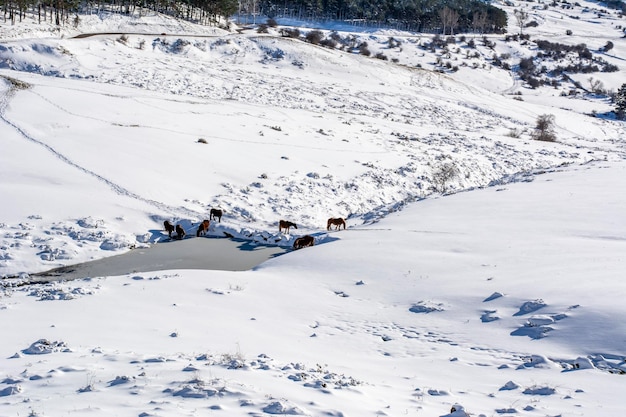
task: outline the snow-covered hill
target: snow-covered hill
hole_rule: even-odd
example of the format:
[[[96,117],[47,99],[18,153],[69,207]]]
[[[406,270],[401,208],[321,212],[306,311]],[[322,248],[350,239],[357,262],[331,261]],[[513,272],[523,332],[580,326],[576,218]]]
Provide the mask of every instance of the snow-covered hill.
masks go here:
[[[13,181],[4,184],[6,196],[16,202],[14,215],[4,217],[3,273],[29,272],[105,254],[101,249],[122,249],[153,241],[159,235],[147,231],[158,228],[166,217],[188,225],[206,218],[211,207],[219,206],[227,212],[229,234],[278,241],[276,221],[286,217],[312,231],[324,228],[328,216],[349,217],[353,225],[371,222],[404,204],[440,192],[454,192],[515,180],[519,175],[562,165],[623,158],[624,123],[590,116],[590,108],[603,115],[611,111],[608,98],[586,95],[556,96],[544,86],[536,91],[517,85],[509,72],[484,64],[447,73],[425,68],[441,51],[425,54],[423,37],[402,37],[402,46],[391,51],[406,62],[386,61],[278,36],[247,31],[242,35],[199,26],[192,30],[176,21],[157,16],[128,19],[115,16],[83,16],[83,27],[112,34],[132,30],[130,35],[99,35],[88,37],[17,37],[3,44],[0,54],[4,74],[30,85],[22,90],[5,81],[1,112],[7,137],[15,137],[17,144],[3,155],[4,178],[24,175],[15,166],[59,164],[77,172],[105,196],[111,192],[141,206],[140,213],[105,209],[105,202],[95,214],[72,202],[61,220],[44,212],[50,177],[39,177],[41,190],[17,196]],[[555,115],[557,144],[529,140],[539,114]],[[367,38],[371,49],[387,47],[388,34],[351,34]],[[101,226],[96,235],[75,220],[88,217]],[[30,270],[22,260],[37,254],[44,260]],[[19,34],[21,26],[2,28],[6,38]],[[30,245],[13,245],[26,232]],[[14,154],[29,155],[28,161],[15,160]],[[279,243],[290,246],[293,240],[282,238]],[[510,49],[513,42],[498,42]],[[506,87],[497,85],[508,76]],[[480,86],[494,84],[490,91]],[[516,55],[526,46],[518,45]],[[604,26],[615,24],[608,18]]]
[[[277,30],[228,32],[159,17],[82,16],[78,25],[58,30],[29,22],[13,26],[0,22],[0,283],[0,415],[86,415],[171,416],[221,414],[231,416],[284,414],[320,416],[415,415],[441,416],[544,415],[616,416],[621,412],[626,355],[624,295],[624,190],[625,123],[614,119],[609,96],[588,86],[614,90],[623,82],[625,50],[620,16],[593,3],[541,7],[526,2],[505,6],[509,12],[526,6],[538,25],[524,29],[532,41],[507,40],[505,35],[458,35],[444,48],[430,35],[390,32],[337,32],[342,37],[369,44],[371,57],[278,36]],[[209,236],[231,236],[290,247],[297,236],[314,234],[317,245],[274,258],[249,272],[179,270],[23,286],[30,273],[121,253],[167,239],[163,220],[181,224],[191,236],[213,206],[225,210],[221,223],[212,223]],[[574,75],[560,85],[531,88],[515,71],[519,60],[540,53],[535,38],[576,45],[585,41],[593,54],[620,68],[617,72]],[[540,115],[554,115],[556,143],[531,139]],[[328,217],[346,217],[347,231],[326,231]],[[299,224],[287,234],[277,230],[280,218]],[[608,52],[599,51],[610,40],[615,46]],[[540,65],[558,65],[547,57]]]

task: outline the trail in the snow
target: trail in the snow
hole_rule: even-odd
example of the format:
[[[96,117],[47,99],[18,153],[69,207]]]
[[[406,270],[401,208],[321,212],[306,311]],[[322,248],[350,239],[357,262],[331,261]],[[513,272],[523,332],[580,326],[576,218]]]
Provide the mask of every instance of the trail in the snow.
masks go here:
[[[148,204],[160,210],[180,217],[201,218],[202,214],[184,207],[174,207],[158,201],[145,198],[131,191],[93,171],[86,168],[73,161],[61,153],[51,146],[33,137],[21,127],[9,120],[6,116],[6,110],[9,104],[10,100],[15,94],[16,90],[16,86],[10,86],[6,92],[0,99],[0,119],[19,133],[23,137],[28,140],[47,150],[63,162],[94,178],[110,187],[116,193]]]

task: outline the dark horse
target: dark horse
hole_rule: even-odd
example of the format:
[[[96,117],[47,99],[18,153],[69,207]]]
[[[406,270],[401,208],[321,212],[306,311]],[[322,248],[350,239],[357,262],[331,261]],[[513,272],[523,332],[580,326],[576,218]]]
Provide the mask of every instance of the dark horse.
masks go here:
[[[210,224],[210,221],[208,220],[204,220],[199,226],[197,230],[197,237],[204,235],[208,232]]]
[[[175,227],[167,220],[165,220],[164,223],[164,227],[168,234],[169,237],[171,240],[172,234],[175,230]]]
[[[294,242],[293,249],[295,250],[300,249],[305,247],[314,246],[314,237],[309,235],[305,235],[296,239]]]
[[[332,225],[336,226],[336,230],[339,230],[343,224],[344,231],[346,227],[346,221],[342,218],[329,218],[327,222],[327,230],[330,230]]]
[[[219,223],[221,223],[221,218],[223,214],[223,211],[220,209],[211,209],[210,212],[210,220],[213,220],[217,218]]]
[[[284,220],[280,220],[279,225],[279,232],[282,232],[283,229],[285,229],[287,234],[288,232],[289,234],[290,227],[295,227],[293,228],[297,229],[297,225],[295,223],[288,221]]]
[[[178,224],[177,224],[175,228],[175,229],[177,236],[176,238],[180,240],[184,238],[185,234],[186,234],[183,228]]]

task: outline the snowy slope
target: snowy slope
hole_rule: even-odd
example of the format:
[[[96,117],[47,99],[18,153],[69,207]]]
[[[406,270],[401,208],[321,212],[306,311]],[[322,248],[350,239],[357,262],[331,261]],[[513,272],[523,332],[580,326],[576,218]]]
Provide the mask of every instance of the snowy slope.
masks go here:
[[[477,68],[460,65],[457,72],[439,72],[436,57],[420,45],[428,36],[386,32],[353,34],[369,39],[370,48],[398,56],[397,63],[324,48],[299,41],[245,31],[239,34],[192,26],[160,17],[82,16],[82,26],[59,33],[37,25],[0,26],[0,293],[0,415],[189,416],[193,415],[422,416],[619,416],[622,412],[626,355],[625,264],[624,123],[613,119],[608,97],[590,94],[562,95],[556,88],[529,89],[504,70],[490,66],[486,49]],[[229,235],[291,247],[296,237],[309,233],[317,237],[316,245],[275,258],[250,271],[173,270],[27,285],[30,273],[120,253],[166,240],[163,220],[182,224],[191,235],[213,206],[225,209],[222,223],[213,223],[209,236]],[[595,49],[612,39],[611,59],[618,63],[626,56],[615,13],[592,17],[593,3],[584,2],[573,11],[532,10],[541,23],[532,35],[586,37]],[[540,142],[530,139],[538,115],[555,115],[557,142]],[[498,51],[518,58],[530,49],[494,37]],[[328,217],[347,217],[348,230],[326,231]],[[614,90],[624,80],[619,74],[592,74]],[[278,232],[278,219],[294,220],[300,226],[289,234]],[[402,52],[384,50],[389,35],[403,39]],[[72,38],[86,32],[115,33]],[[566,19],[569,13],[590,17]]]

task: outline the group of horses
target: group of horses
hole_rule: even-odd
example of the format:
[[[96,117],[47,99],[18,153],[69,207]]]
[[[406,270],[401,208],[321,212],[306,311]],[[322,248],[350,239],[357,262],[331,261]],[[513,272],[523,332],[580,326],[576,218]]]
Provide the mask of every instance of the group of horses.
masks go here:
[[[209,230],[211,220],[216,220],[221,223],[221,218],[224,212],[220,209],[211,209],[209,219],[207,220],[203,220],[199,225],[196,234],[197,237],[204,236]],[[170,239],[172,239],[172,234],[176,233],[175,239],[182,240],[187,233],[179,223],[175,226],[171,224],[168,220],[164,220],[164,227],[167,232]],[[305,235],[294,240],[293,249],[300,249],[306,247],[313,246],[315,241],[314,237],[310,235]],[[329,218],[327,222],[327,230],[330,231],[332,226],[335,226],[335,230],[340,230],[342,226],[345,231],[346,225],[346,221],[342,218]],[[279,220],[279,233],[283,232],[283,230],[288,234],[291,227],[298,229],[296,223],[285,220]]]
[[[210,225],[210,221],[217,219],[217,221],[221,223],[221,218],[224,212],[220,209],[211,209],[209,219],[205,219],[200,223],[196,232],[196,236],[199,237],[205,235],[209,230]],[[165,219],[164,224],[164,228],[168,233],[169,238],[172,239],[172,234],[176,232],[176,236],[174,238],[179,240],[183,239],[186,233],[183,227],[179,223],[175,226]]]
[[[176,232],[176,239],[183,239],[186,234],[185,231],[179,223],[175,226],[171,224],[168,220],[164,220],[164,227],[167,232],[170,239],[172,238],[172,233]]]
[[[294,250],[300,249],[305,247],[314,246],[315,239],[312,235],[306,235],[295,239],[293,246]],[[327,230],[330,231],[332,226],[335,226],[335,230],[340,230],[342,225],[345,231],[346,225],[345,219],[341,218],[329,218],[327,222]],[[279,232],[286,231],[284,232],[289,233],[291,227],[297,230],[297,225],[292,222],[284,220],[279,220]]]
[[[346,221],[342,218],[329,218],[327,222],[327,230],[330,231],[332,226],[335,226],[335,230],[340,230],[341,226],[345,231],[346,225]],[[284,232],[289,233],[291,226],[295,229],[298,228],[296,224],[292,222],[284,220],[279,220],[279,232],[286,231]]]

